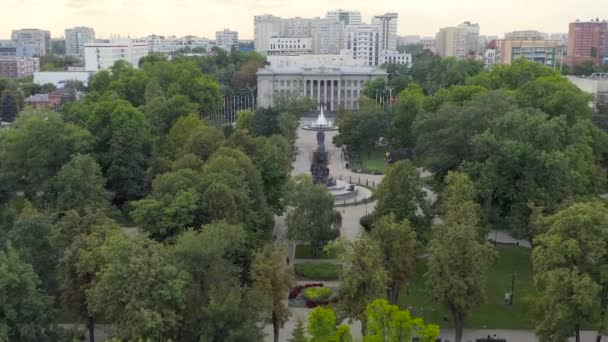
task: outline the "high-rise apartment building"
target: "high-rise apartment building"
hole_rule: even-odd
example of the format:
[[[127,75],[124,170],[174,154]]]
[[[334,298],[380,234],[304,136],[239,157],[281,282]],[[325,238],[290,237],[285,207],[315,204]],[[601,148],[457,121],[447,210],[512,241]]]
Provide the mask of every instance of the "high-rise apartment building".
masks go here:
[[[436,51],[440,56],[445,57],[451,57],[462,58],[466,57],[467,53],[466,40],[466,36],[465,32],[462,28],[456,27],[446,27],[441,29],[436,35]]]
[[[11,39],[18,47],[28,47],[23,51],[31,51],[30,55],[25,57],[40,56],[52,53],[52,49],[50,32],[48,31],[37,29],[22,29],[18,30],[12,30]]]
[[[465,56],[471,54],[475,54],[480,51],[479,43],[480,29],[479,25],[477,23],[473,23],[466,21],[461,24],[457,27],[463,30],[464,37],[465,51]]]
[[[397,46],[397,27],[398,13],[387,13],[383,15],[374,16],[372,19],[372,25],[379,26],[381,34],[380,35],[380,48],[383,50],[388,50],[395,51]]]
[[[232,31],[228,29],[224,29],[223,31],[216,31],[216,46],[217,46],[229,52],[234,49],[238,50],[238,31]]]
[[[313,43],[313,53],[318,54],[338,54],[345,45],[345,29],[341,23],[330,19],[315,19],[312,27],[311,36]]]
[[[424,49],[429,50],[433,53],[437,53],[437,42],[436,38],[432,37],[422,37],[420,40],[420,44],[422,45]]]
[[[577,64],[590,59],[598,61],[608,56],[608,23],[604,21],[595,20],[597,21],[583,22],[577,21],[569,24],[567,51],[567,57],[563,60],[568,64]]]
[[[268,51],[270,43],[270,38],[279,36],[281,18],[269,14],[260,15],[254,16],[254,47],[255,51],[260,52],[264,52]]]
[[[105,40],[101,40],[91,43],[85,43],[85,71],[97,71],[110,68],[116,61],[123,60],[127,61],[138,69],[139,60],[149,53],[149,43],[146,41],[138,41],[128,38],[125,39]]]
[[[359,11],[346,10],[340,9],[336,10],[328,11],[326,14],[326,18],[333,19],[341,22],[343,26],[356,25],[362,25],[362,19],[361,15]]]
[[[84,58],[84,43],[90,43],[95,41],[95,32],[93,28],[87,27],[75,27],[70,29],[65,29],[66,55],[75,56],[75,57]]]
[[[374,25],[358,25],[356,26],[348,26],[347,29],[346,48],[351,51],[355,59],[364,61],[366,65],[373,66],[377,66],[381,63],[379,57],[381,49],[381,27]]]

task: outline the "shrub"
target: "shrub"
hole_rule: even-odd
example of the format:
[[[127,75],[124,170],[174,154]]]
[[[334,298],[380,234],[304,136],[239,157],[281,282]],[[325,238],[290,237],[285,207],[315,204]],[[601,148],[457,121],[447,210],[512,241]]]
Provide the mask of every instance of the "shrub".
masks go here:
[[[339,278],[339,271],[342,266],[334,263],[328,262],[326,263],[301,263],[295,265],[295,271],[296,275],[309,279],[320,280],[335,280]]]
[[[332,290],[331,288],[323,287],[311,287],[304,290],[304,298],[311,301],[316,301],[325,300],[330,298],[332,294]]]

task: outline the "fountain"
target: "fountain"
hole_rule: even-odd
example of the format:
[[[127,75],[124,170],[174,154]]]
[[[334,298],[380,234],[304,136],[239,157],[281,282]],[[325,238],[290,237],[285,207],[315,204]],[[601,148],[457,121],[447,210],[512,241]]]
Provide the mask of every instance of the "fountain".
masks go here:
[[[324,114],[324,106],[321,106],[321,109],[316,120],[308,124],[302,126],[302,129],[306,130],[321,131],[334,131],[338,129],[334,124],[333,121],[327,120]]]

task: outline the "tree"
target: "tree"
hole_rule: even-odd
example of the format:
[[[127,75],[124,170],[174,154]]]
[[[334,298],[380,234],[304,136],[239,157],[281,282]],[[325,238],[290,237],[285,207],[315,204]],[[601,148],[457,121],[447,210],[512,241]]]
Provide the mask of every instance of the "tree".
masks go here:
[[[422,88],[416,84],[411,84],[399,94],[398,99],[395,105],[392,126],[391,139],[397,146],[404,147],[414,147],[416,141],[413,130],[413,125],[416,120],[416,117],[423,111],[424,103],[426,99]]]
[[[255,137],[260,136],[269,136],[281,133],[279,123],[279,111],[275,108],[257,108],[253,116],[248,120],[248,128],[251,135]]]
[[[17,252],[8,243],[0,252],[0,299],[0,340],[7,341],[42,341],[48,339],[50,332],[49,326],[53,319],[52,298],[44,294],[40,287],[40,280],[30,265],[21,260]]]
[[[288,229],[288,235],[290,239],[309,242],[313,245],[315,251],[319,250],[328,242],[335,239],[339,236],[339,223],[341,223],[341,218],[340,213],[334,210],[334,198],[324,185],[314,184],[310,176],[300,176],[293,179],[287,192],[289,196],[287,200],[288,205],[286,222]]]
[[[290,313],[288,308],[285,304],[285,295],[291,288],[294,280],[293,269],[286,263],[287,245],[277,246],[272,243],[268,243],[255,255],[251,269],[254,286],[265,299],[268,304],[273,326],[274,342],[279,342],[279,330],[289,318]]]
[[[582,325],[590,323],[598,329],[597,342],[606,330],[606,314],[608,307],[608,275],[605,266],[608,261],[608,210],[603,203],[590,202],[586,203],[575,203],[551,216],[542,219],[548,230],[536,238],[532,258],[535,273],[534,280],[540,294],[537,302],[538,310],[536,329],[541,341],[560,341],[565,340],[574,333],[577,342],[580,341],[580,330]]]
[[[410,161],[399,161],[391,166],[380,184],[375,194],[377,201],[374,213],[375,217],[380,217],[392,213],[395,219],[399,221],[406,219],[411,223],[416,232],[417,236],[424,240],[428,237],[428,233],[425,229],[428,225],[428,220],[426,216],[428,206],[422,188],[422,182],[417,169]],[[419,210],[422,210],[422,214],[418,214]]]
[[[466,319],[472,309],[483,302],[486,275],[494,256],[491,245],[487,242],[480,242],[478,227],[479,220],[474,202],[465,198],[459,202],[448,200],[451,205],[446,208],[444,225],[436,226],[433,237],[428,246],[428,259],[427,286],[436,302],[446,307],[452,317],[455,329],[455,341],[460,342]],[[457,176],[448,176],[444,198],[450,198],[450,194],[453,194],[452,187],[456,186],[453,181]]]
[[[416,263],[416,235],[407,220],[396,221],[393,214],[389,214],[381,217],[374,223],[371,233],[371,238],[379,243],[382,256],[384,269],[388,271],[388,274],[391,280],[388,292],[388,298],[392,304],[397,304],[399,294],[399,290],[413,275]]]
[[[260,339],[261,332],[258,324],[261,319],[262,300],[250,289],[239,283],[239,278],[244,278],[243,273],[248,273],[249,253],[245,246],[246,236],[245,231],[241,225],[232,225],[222,221],[202,226],[199,231],[187,230],[179,235],[171,249],[172,255],[177,265],[190,275],[186,290],[185,308],[186,312],[181,330],[183,340],[221,341],[226,340],[255,341]]]
[[[92,156],[79,154],[75,156],[66,164],[61,169],[50,181],[50,185],[47,194],[50,199],[51,207],[58,211],[77,210],[82,211],[86,209],[97,208],[107,208],[108,204],[104,188],[105,182],[102,176],[101,168]]]
[[[275,213],[280,214],[284,208],[284,197],[286,197],[287,186],[292,168],[292,158],[293,152],[288,140],[278,135],[274,135],[268,138],[262,137],[256,138],[256,153],[253,158],[257,168],[260,172],[264,187],[264,192],[269,206],[273,209]]]
[[[88,306],[91,311],[109,318],[117,326],[121,336],[128,339],[147,338],[162,340],[177,336],[183,318],[182,313],[184,305],[184,292],[188,275],[172,264],[165,247],[141,235],[129,237],[121,232],[109,237],[101,248],[102,266],[97,275],[98,279],[93,288],[87,291]]]
[[[449,103],[442,106],[438,111],[419,116],[415,125],[415,133],[417,137],[416,152],[426,168],[434,174],[437,181],[441,182],[449,170],[454,170],[460,166],[463,161],[476,159],[475,150],[472,138],[492,127],[494,120],[515,107],[514,99],[502,90],[475,95],[472,100],[461,106]]]
[[[81,321],[85,322],[89,332],[89,341],[95,341],[95,333],[96,315],[88,306],[87,292],[92,288],[98,279],[97,274],[100,270],[102,262],[101,254],[101,248],[109,236],[119,231],[120,227],[102,213],[98,211],[87,211],[79,213],[73,210],[66,212],[62,219],[53,227],[52,244],[59,252],[58,269],[57,276],[59,284],[60,297],[61,303],[71,310]]]
[[[336,328],[336,315],[332,309],[319,306],[312,310],[309,314],[307,331],[311,337],[309,341],[312,342],[352,342],[352,337],[350,333],[350,329],[348,325],[342,325]]]
[[[106,158],[106,167],[105,171],[109,189],[115,191],[118,202],[134,199],[142,196],[145,191],[145,177],[151,146],[151,138],[149,128],[145,119],[141,112],[129,105],[120,105],[111,113],[111,127],[112,133]]]
[[[367,304],[375,299],[384,297],[390,280],[388,273],[384,268],[382,256],[379,243],[362,234],[358,239],[353,242],[342,239],[331,244],[330,248],[335,250],[342,265],[340,273],[339,300],[337,308],[340,314],[350,318],[360,320],[361,322],[362,335],[365,336],[366,330],[366,322],[365,309]]]
[[[93,137],[88,131],[69,123],[64,122],[59,114],[51,112],[29,113],[23,112],[12,128],[1,135],[0,152],[0,171],[14,183],[25,185],[28,194],[40,190],[47,180],[56,174],[64,164],[70,160],[74,154],[85,153],[91,150],[93,143]]]
[[[293,331],[292,332],[292,337],[287,341],[290,342],[307,342],[308,340],[306,336],[306,331],[304,327],[304,324],[302,320],[298,320],[296,325]]]
[[[14,95],[10,91],[6,90],[1,93],[0,100],[0,121],[13,122],[19,112],[19,108],[18,103]]]
[[[565,116],[552,117],[535,109],[520,109],[509,112],[497,119],[492,128],[474,138],[473,143],[476,148],[477,161],[466,165],[465,169],[475,183],[486,219],[492,224],[509,224],[517,234],[532,240],[534,236],[529,228],[530,204],[544,207],[550,211],[555,211],[563,200],[570,197],[595,193],[595,189],[605,182],[605,175],[598,170],[600,155],[603,148],[598,144],[603,138],[589,120],[580,120],[573,125],[569,125]]]
[[[421,342],[434,342],[439,334],[439,327],[431,324],[425,324],[422,319],[411,317],[410,312],[406,310],[400,310],[397,305],[391,304],[387,301],[383,299],[376,299],[367,305],[366,310],[366,314],[368,329],[367,334],[363,340],[367,342],[396,341],[411,341],[413,337],[419,336]]]

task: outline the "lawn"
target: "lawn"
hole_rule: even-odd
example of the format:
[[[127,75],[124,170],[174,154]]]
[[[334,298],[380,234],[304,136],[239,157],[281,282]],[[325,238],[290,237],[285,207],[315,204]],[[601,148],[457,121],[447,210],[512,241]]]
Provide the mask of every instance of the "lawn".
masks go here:
[[[387,166],[385,162],[386,149],[372,149],[374,150],[366,151],[362,152],[360,156],[363,171],[369,173],[373,172],[382,173],[386,172]]]
[[[295,258],[298,259],[336,259],[336,253],[334,252],[328,253],[322,250],[318,255],[314,255],[312,247],[309,245],[297,245],[295,252]]]
[[[338,280],[338,273],[340,265],[333,263],[301,263],[295,265],[295,271],[296,275],[312,280]]]
[[[536,295],[532,280],[533,275],[529,249],[518,247],[498,247],[498,256],[496,262],[492,267],[489,274],[486,291],[486,303],[475,309],[465,325],[469,328],[516,329],[529,329],[533,328],[529,314],[530,302]],[[443,327],[448,327],[452,326],[451,322],[446,322],[443,317],[449,317],[448,313],[439,306],[433,303],[426,289],[424,274],[427,268],[425,261],[419,261],[416,276],[408,289],[402,289],[399,300],[400,306],[405,308],[412,307],[412,313],[417,316]],[[504,305],[504,294],[511,289],[511,279],[514,271],[515,275],[514,306]]]

